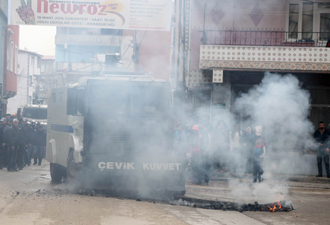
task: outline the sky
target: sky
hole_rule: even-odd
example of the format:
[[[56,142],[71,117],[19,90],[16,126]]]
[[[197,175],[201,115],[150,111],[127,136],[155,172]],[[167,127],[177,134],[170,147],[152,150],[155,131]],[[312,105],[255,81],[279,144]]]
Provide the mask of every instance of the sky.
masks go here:
[[[20,49],[32,51],[40,54],[49,56],[51,55],[55,56],[55,43],[56,27],[54,26],[38,26],[20,25],[20,29],[19,46]]]

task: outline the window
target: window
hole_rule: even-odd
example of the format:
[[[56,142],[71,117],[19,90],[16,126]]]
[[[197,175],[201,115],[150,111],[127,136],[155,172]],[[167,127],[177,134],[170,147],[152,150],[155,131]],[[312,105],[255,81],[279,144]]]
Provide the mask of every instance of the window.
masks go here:
[[[303,3],[302,23],[302,38],[305,39],[310,39],[312,38],[313,26],[313,3]]]
[[[34,61],[35,60],[34,56],[31,56],[31,64],[29,72],[30,70],[30,74],[34,74],[34,64],[35,66]],[[31,82],[32,84],[32,81]]]
[[[77,107],[78,89],[76,88],[70,88],[68,89],[67,90],[67,115],[77,115]]]
[[[321,9],[325,9],[330,8],[330,3],[318,3],[318,8]]]
[[[292,38],[297,38],[298,27],[299,13],[299,4],[290,4],[289,7],[289,37]]]
[[[330,37],[330,3],[326,2],[322,2],[316,3],[317,2],[307,1],[289,0],[287,7],[287,24],[288,38],[292,39],[305,40],[311,39],[315,41],[327,41]]]
[[[39,57],[37,57],[37,68],[40,68],[41,66],[41,58]]]
[[[307,3],[293,4],[289,4],[289,23],[288,28],[289,34],[289,38],[301,38],[299,33],[301,33],[303,39],[312,38],[313,26],[313,3]],[[302,10],[299,9],[302,8]]]
[[[35,108],[25,107],[23,110],[23,117],[26,117],[32,119],[47,119],[47,108]],[[29,96],[29,100],[31,101],[31,96]]]
[[[41,64],[41,73],[44,73],[45,71],[45,64]]]
[[[329,38],[330,28],[330,13],[321,13],[320,16],[320,24],[321,40],[325,41],[329,40],[330,36]]]

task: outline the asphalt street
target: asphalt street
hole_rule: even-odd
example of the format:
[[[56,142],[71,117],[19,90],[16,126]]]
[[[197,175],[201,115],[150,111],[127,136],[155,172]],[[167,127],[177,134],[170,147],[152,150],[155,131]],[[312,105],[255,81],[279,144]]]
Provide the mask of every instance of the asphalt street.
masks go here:
[[[187,191],[186,196],[192,198],[246,203],[254,201],[266,202],[278,197],[278,191],[283,199],[291,201],[296,210],[289,212],[245,212],[212,210],[181,206],[176,206],[164,203],[149,201],[137,201],[133,199],[122,199],[99,195],[94,196],[82,195],[70,192],[70,184],[65,183],[58,185],[51,184],[49,173],[49,164],[45,162],[40,166],[30,166],[19,172],[8,172],[4,169],[0,171],[0,224],[24,224],[28,225],[67,224],[131,224],[138,225],[161,224],[189,224],[193,225],[214,224],[322,224],[328,224],[330,220],[328,209],[330,202],[330,179],[323,178],[316,180],[312,177],[293,182],[280,176],[273,177],[265,180],[264,184],[251,184],[249,175],[243,178],[229,176],[214,177],[209,186],[187,185]]]

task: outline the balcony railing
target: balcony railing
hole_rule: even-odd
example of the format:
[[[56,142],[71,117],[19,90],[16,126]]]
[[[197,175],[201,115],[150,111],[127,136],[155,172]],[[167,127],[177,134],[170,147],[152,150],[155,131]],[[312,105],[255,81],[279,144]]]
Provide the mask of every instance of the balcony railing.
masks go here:
[[[297,46],[320,47],[325,47],[327,42],[330,38],[330,32],[296,32],[274,31],[246,31],[224,30],[204,30],[206,31],[201,31],[202,35],[201,42],[205,45],[234,45],[257,46]]]

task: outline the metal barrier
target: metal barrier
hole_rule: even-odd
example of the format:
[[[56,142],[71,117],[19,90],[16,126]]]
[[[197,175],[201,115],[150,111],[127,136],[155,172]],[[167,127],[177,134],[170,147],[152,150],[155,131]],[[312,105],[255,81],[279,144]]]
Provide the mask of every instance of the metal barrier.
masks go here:
[[[206,30],[204,31],[200,31],[202,34],[201,42],[205,45],[232,45],[255,46],[293,46],[322,47],[326,46],[327,42],[330,38],[330,32],[296,32],[274,31],[247,31],[225,30]]]

